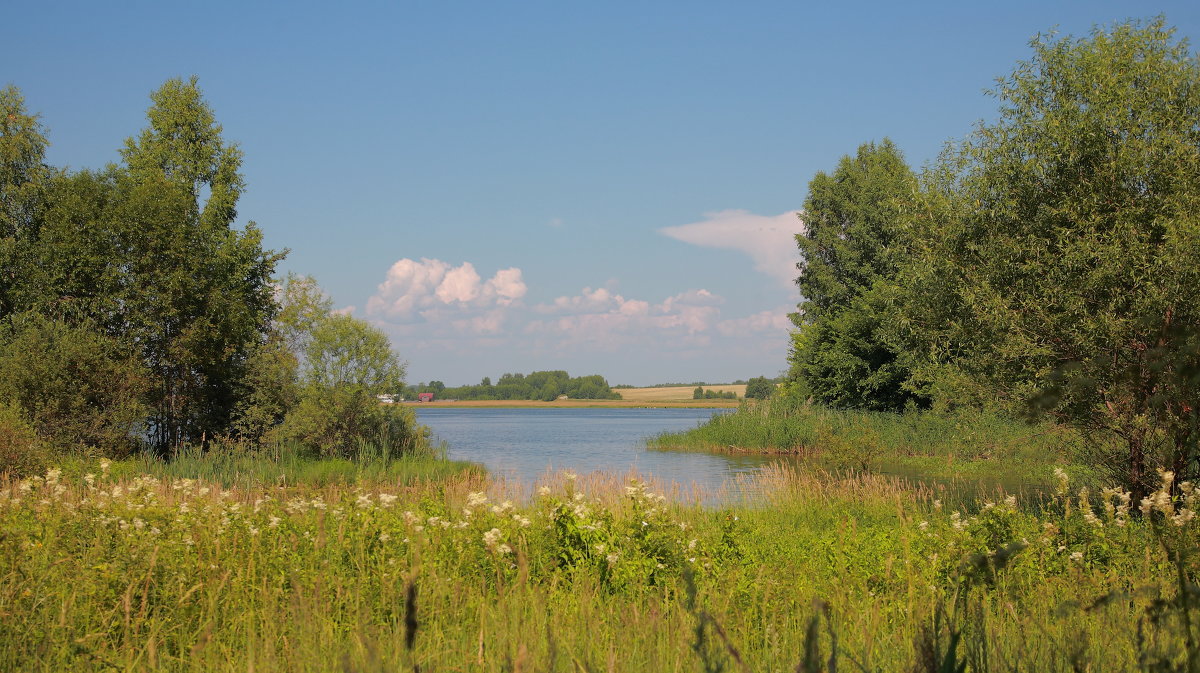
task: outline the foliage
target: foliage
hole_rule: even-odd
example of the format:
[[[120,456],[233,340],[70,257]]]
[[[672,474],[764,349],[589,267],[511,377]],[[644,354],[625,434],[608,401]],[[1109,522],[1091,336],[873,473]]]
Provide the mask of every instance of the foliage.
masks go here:
[[[518,373],[504,373],[493,386],[489,377],[485,377],[480,384],[457,387],[446,387],[441,381],[432,381],[427,384],[419,384],[405,393],[406,397],[415,398],[418,392],[433,392],[439,398],[466,400],[531,400],[552,401],[564,395],[572,399],[620,399],[619,395],[613,391],[604,377],[599,375],[572,377],[564,370],[550,371],[536,371],[527,375]]]
[[[766,377],[753,377],[747,382],[745,396],[748,399],[768,399],[775,393],[775,383]]]
[[[844,156],[832,176],[820,171],[812,179],[803,212],[804,231],[796,236],[802,258],[797,282],[803,299],[793,319],[798,329],[794,336],[789,377],[800,382],[815,400],[840,408],[899,410],[918,399],[905,386],[910,370],[901,351],[888,341],[884,329],[882,287],[894,283],[906,247],[901,217],[906,203],[911,202],[917,186],[916,178],[893,143],[886,139],[877,145],[870,142],[859,147],[855,157]]]
[[[706,390],[703,386],[697,386],[693,392],[693,399],[699,400],[708,399],[737,399],[737,394],[733,391],[718,391],[711,388]]]
[[[299,443],[326,457],[351,457],[361,453],[365,445],[398,456],[427,448],[428,430],[418,425],[411,409],[379,404],[376,396],[402,389],[404,369],[385,334],[362,320],[330,311],[331,304],[312,279],[290,276],[281,289],[281,308],[274,334],[278,343],[263,351],[262,372],[272,380],[260,388],[263,398],[260,404],[248,407],[245,416],[248,422],[255,417],[283,418],[276,438]],[[285,344],[298,350],[286,350]]]
[[[1124,458],[1110,468],[1136,495],[1145,492],[1159,463],[1188,478],[1196,477],[1200,364],[1200,271],[1195,258],[1200,246],[1200,194],[1195,177],[1200,170],[1200,62],[1160,19],[1093,30],[1087,38],[1040,36],[1032,42],[1033,55],[997,84],[1000,115],[946,154],[928,177],[924,206],[915,209],[911,229],[917,241],[902,322],[914,348],[930,356],[923,375],[927,381],[957,380],[986,386],[1011,404],[1033,398],[1036,407],[1099,437],[1118,436],[1125,444]]]
[[[94,330],[73,326],[35,314],[22,314],[0,323],[0,398],[22,409],[43,442],[60,450],[114,456],[127,455],[135,446],[135,435],[144,416],[143,397],[148,384],[146,373],[140,362],[112,339]]]
[[[19,407],[5,401],[0,401],[0,474],[6,474],[12,477],[23,477],[39,474],[47,468],[50,457],[33,427],[23,416]]]
[[[0,199],[21,212],[19,226],[9,222],[4,233],[4,284],[0,291],[0,319],[30,311],[70,324],[96,330],[136,353],[153,384],[143,389],[149,440],[160,451],[228,432],[239,395],[245,391],[246,362],[262,342],[274,310],[270,277],[281,255],[263,250],[261,233],[252,223],[235,230],[236,202],[242,188],[239,149],[222,141],[220,130],[195,81],[170,80],[150,96],[149,127],[122,149],[123,164],[100,171],[58,172],[38,168],[45,142],[33,119],[8,109],[20,132],[4,137],[4,183],[0,185]],[[20,108],[19,96],[7,89],[3,105]]]

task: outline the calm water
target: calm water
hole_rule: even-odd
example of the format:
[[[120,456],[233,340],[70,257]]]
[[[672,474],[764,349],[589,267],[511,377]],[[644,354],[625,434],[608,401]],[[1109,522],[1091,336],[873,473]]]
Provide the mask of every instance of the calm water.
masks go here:
[[[736,474],[749,472],[773,459],[765,456],[731,456],[696,453],[648,451],[642,446],[644,438],[666,431],[678,431],[692,428],[725,410],[700,409],[536,409],[418,408],[418,420],[432,428],[437,437],[448,442],[450,458],[481,463],[494,475],[517,479],[529,486],[549,471],[571,470],[582,475],[596,471],[614,474],[626,474],[632,470],[668,485],[672,482],[689,488],[693,483],[710,493]]]

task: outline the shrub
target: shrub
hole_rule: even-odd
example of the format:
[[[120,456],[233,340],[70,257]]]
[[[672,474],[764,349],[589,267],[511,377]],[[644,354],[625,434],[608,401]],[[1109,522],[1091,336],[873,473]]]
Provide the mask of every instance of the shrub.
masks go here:
[[[0,474],[7,473],[12,477],[23,477],[41,473],[47,466],[48,461],[43,448],[31,424],[26,421],[14,405],[0,402]]]

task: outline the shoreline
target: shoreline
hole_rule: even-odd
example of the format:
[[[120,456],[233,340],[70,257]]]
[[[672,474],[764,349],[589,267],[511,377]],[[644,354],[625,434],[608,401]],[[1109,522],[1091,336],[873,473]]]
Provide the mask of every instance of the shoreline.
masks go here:
[[[548,402],[524,400],[465,400],[422,402],[405,401],[396,404],[413,408],[591,408],[640,409],[663,408],[693,408],[736,409],[742,400],[693,400],[663,401],[605,400],[581,400],[557,400]]]

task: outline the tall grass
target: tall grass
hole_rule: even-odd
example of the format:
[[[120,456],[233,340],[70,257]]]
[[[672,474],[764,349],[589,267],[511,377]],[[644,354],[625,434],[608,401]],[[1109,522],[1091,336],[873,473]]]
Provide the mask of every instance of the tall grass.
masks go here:
[[[580,480],[564,475],[523,505],[497,500],[471,474],[410,486],[226,487],[202,480],[106,475],[101,469],[74,481],[52,472],[44,479],[0,484],[0,670],[71,671],[556,671],[833,670],[899,671],[1132,670],[1154,664],[1162,671],[1187,661],[1189,632],[1181,627],[1196,564],[1170,553],[1196,544],[1192,497],[1153,504],[1159,513],[1136,521],[1116,495],[1104,494],[1111,508],[1090,509],[1095,498],[1062,494],[1044,511],[1026,511],[1010,500],[983,504],[975,514],[953,511],[930,491],[877,475],[836,477],[778,466],[762,473],[761,501],[721,510],[673,502],[636,482],[585,493]]]
[[[1050,465],[1068,465],[1083,446],[1081,436],[1067,428],[1047,423],[1033,425],[988,412],[952,413],[914,412],[902,414],[835,410],[786,398],[760,403],[743,404],[735,413],[714,415],[708,422],[689,431],[663,434],[647,439],[648,448],[662,450],[774,453],[812,458],[835,468],[869,470],[882,467],[903,468],[929,475],[1004,475],[1012,479],[1044,479]]]

